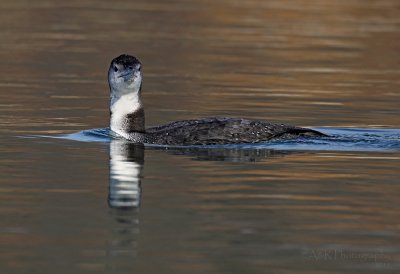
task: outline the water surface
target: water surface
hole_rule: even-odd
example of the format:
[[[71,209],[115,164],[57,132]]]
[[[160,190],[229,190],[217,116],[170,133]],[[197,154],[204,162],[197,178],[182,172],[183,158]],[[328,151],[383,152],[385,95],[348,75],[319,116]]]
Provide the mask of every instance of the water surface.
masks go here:
[[[0,5],[0,162],[0,267],[4,273],[308,273],[398,273],[400,269],[399,209],[400,49],[400,3],[395,0],[304,1],[300,0],[266,1],[134,1],[4,1]],[[234,147],[188,148],[146,147],[107,137],[109,113],[106,73],[110,60],[121,53],[136,54],[143,63],[144,80],[143,91],[148,127],[175,120],[211,116],[244,117],[317,128],[333,136],[327,139],[280,142]]]

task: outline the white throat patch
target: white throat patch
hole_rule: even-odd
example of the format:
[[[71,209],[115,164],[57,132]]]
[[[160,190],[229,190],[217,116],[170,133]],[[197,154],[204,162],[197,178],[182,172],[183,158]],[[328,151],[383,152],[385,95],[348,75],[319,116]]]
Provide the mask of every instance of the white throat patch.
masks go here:
[[[111,104],[110,109],[113,115],[120,116],[124,116],[130,113],[132,113],[136,111],[142,107],[142,105],[140,97],[138,93],[133,93],[129,94],[123,95],[118,98],[112,98],[111,100]]]
[[[127,94],[121,96],[117,98],[111,98],[111,102],[110,109],[111,113],[110,126],[111,130],[121,135],[123,131],[124,123],[126,123],[126,116],[131,113],[133,113],[138,110],[142,108],[142,103],[138,91],[133,93]]]

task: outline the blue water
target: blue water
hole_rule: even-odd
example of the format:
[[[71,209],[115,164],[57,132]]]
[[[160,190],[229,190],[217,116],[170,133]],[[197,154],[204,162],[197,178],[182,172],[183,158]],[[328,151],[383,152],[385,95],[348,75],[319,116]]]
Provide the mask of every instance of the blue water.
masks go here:
[[[203,146],[173,146],[173,148],[202,148],[253,149],[285,150],[318,151],[357,151],[386,152],[393,152],[400,151],[400,129],[376,128],[323,128],[314,128],[330,136],[329,137],[309,138],[301,138],[289,140],[276,140],[264,143],[248,144],[213,145]],[[115,139],[121,139],[111,132],[109,128],[97,128],[82,131],[70,134],[55,136],[46,136],[44,137],[58,138],[86,142],[103,142],[107,143]],[[170,147],[172,146],[146,145],[146,147],[151,148]]]

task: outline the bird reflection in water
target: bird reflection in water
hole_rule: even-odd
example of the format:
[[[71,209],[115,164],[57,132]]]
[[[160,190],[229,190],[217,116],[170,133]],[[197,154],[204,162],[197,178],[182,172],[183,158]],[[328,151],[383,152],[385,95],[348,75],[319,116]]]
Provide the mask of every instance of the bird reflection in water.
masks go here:
[[[141,199],[141,181],[144,162],[144,153],[145,148],[143,144],[137,144],[129,141],[118,139],[113,139],[110,143],[110,176],[108,202],[110,208],[128,209],[139,208]],[[194,160],[213,161],[244,162],[255,162],[263,159],[280,157],[293,152],[262,149],[221,148],[207,148],[197,147],[175,148],[155,147],[148,147],[145,149],[160,150],[164,150],[170,154],[191,156]]]
[[[106,252],[107,258],[104,262],[107,270],[114,271],[121,273],[130,273],[135,266],[134,261],[137,256],[138,246],[138,238],[140,233],[139,226],[139,212],[141,189],[141,177],[144,160],[144,146],[141,144],[136,144],[123,140],[114,139],[110,141],[109,153],[110,151],[109,172],[109,183],[108,204],[110,208],[110,214],[115,222],[112,227],[112,240],[108,242]]]
[[[110,208],[128,209],[139,208],[141,199],[141,185],[142,173],[144,162],[144,153],[145,148],[143,144],[137,144],[129,141],[118,139],[113,139],[110,144],[110,177],[108,203]],[[255,162],[263,159],[281,157],[293,152],[262,149],[221,148],[210,148],[194,147],[178,148],[152,147],[148,147],[145,149],[160,150],[164,150],[170,154],[191,156],[194,160],[213,161],[244,162]]]
[[[136,144],[122,140],[112,140],[110,144],[110,175],[108,203],[111,208],[138,208],[140,204],[141,186],[141,177],[144,160],[144,148],[143,144]]]
[[[293,151],[280,151],[268,149],[237,148],[221,148],[215,147],[211,148],[195,147],[182,147],[178,148],[168,149],[167,152],[174,155],[184,155],[192,157],[192,160],[205,161],[214,161],[237,162],[256,162],[260,161],[264,159],[281,157],[285,155],[296,153]],[[161,149],[163,148],[156,147],[152,149]]]

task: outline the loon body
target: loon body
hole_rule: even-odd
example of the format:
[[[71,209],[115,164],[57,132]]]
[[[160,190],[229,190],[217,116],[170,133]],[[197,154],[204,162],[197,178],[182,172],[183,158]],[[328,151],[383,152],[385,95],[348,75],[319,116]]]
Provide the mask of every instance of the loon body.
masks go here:
[[[191,145],[224,144],[252,143],[263,142],[276,139],[281,139],[294,138],[302,136],[320,137],[326,135],[317,131],[310,129],[280,124],[272,124],[267,122],[237,118],[210,118],[178,121],[157,127],[145,128],[145,116],[141,96],[141,86],[142,82],[141,63],[137,58],[129,55],[121,55],[112,60],[108,74],[108,78],[110,89],[110,112],[111,114],[110,125],[111,130],[129,140],[140,143],[167,145]]]

